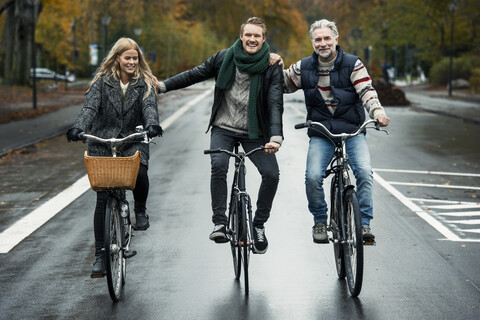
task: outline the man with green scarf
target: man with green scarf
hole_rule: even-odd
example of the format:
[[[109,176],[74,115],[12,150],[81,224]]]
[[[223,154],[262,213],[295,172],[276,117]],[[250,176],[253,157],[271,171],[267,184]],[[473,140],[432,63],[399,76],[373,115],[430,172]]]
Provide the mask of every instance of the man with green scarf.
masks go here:
[[[279,170],[275,155],[283,140],[282,122],[283,106],[283,77],[282,68],[277,64],[269,66],[270,54],[269,45],[265,41],[267,32],[265,23],[259,18],[253,17],[246,20],[241,26],[239,39],[229,48],[221,51],[206,60],[203,64],[158,83],[158,90],[162,93],[186,87],[211,78],[216,78],[214,99],[210,121],[207,131],[212,127],[210,148],[232,150],[236,141],[241,144],[245,153],[261,145],[267,147],[264,153],[255,153],[250,158],[259,171],[262,177],[254,220],[254,248],[256,253],[265,253],[268,246],[264,225],[270,215],[271,206],[277,189],[279,178]],[[227,177],[229,156],[223,153],[211,154],[211,191],[214,229],[209,238],[218,243],[228,242],[226,234],[227,218],[225,214],[227,206]]]

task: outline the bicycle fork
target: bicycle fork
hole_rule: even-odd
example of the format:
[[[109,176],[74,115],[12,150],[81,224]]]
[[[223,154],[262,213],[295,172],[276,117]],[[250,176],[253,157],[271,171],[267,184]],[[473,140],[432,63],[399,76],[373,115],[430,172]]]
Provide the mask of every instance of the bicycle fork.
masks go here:
[[[129,204],[125,197],[124,193],[122,199],[119,200],[120,206],[121,225],[122,243],[122,250],[124,250],[124,259],[128,259],[136,255],[138,253],[135,251],[130,252],[129,247],[131,242],[131,238],[133,237],[131,221],[130,220],[130,215]]]

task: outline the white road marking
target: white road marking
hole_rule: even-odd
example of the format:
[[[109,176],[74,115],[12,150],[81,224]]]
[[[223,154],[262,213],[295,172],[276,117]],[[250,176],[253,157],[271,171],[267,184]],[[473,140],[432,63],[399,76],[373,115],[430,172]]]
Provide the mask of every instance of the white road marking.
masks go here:
[[[377,169],[374,169],[373,178],[379,183],[389,192],[411,210],[428,223],[434,228],[442,234],[446,238],[451,241],[462,241],[462,239],[460,238],[441,223],[419,207],[401,193],[395,188],[386,181],[377,173],[376,174]]]
[[[436,214],[444,216],[444,215],[446,216],[465,217],[480,216],[480,211],[469,211],[467,212],[435,212]]]
[[[0,253],[7,253],[24,239],[34,232],[49,220],[87,191],[90,187],[87,174],[66,189],[51,199],[41,206],[19,220],[1,233],[0,234]],[[189,102],[160,124],[164,130],[181,117],[187,110],[200,101],[213,91],[212,89],[206,91]]]
[[[385,169],[375,168],[376,173],[377,172],[385,172],[404,173],[425,174],[438,175],[457,176],[476,177],[480,177],[480,174],[470,173],[460,173],[450,172],[432,171],[412,170],[392,169]]]
[[[462,206],[463,209],[466,206],[472,206],[469,208],[480,208],[480,203],[476,202],[467,202],[461,201],[447,200],[433,199],[413,198],[408,198],[413,201],[424,202],[429,202],[442,203],[455,205]],[[447,207],[451,207],[449,206],[444,206]]]
[[[454,220],[448,221],[449,223],[460,224],[464,224],[471,225],[480,224],[480,219],[474,219],[472,220]]]
[[[480,209],[480,204],[478,203],[473,203],[471,204],[463,204],[449,205],[445,205],[429,206],[430,208],[437,209],[444,209],[448,210],[457,209]]]
[[[476,190],[480,190],[480,187],[468,186],[460,186],[445,184],[429,184],[421,183],[405,182],[401,182],[389,181],[389,184],[394,185],[414,186],[423,187],[443,188],[452,189]]]
[[[480,229],[461,229],[462,232],[479,233],[480,235]]]
[[[90,186],[87,175],[85,175],[68,188],[63,191],[27,215],[22,218],[5,230],[0,235],[0,253],[7,253],[20,242],[36,230],[88,190]]]

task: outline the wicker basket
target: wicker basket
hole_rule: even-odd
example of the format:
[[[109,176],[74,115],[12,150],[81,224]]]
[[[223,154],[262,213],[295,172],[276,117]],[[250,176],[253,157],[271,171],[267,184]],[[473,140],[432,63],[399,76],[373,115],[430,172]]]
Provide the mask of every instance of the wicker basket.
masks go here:
[[[131,190],[135,188],[136,181],[140,164],[140,152],[136,151],[135,155],[130,157],[104,157],[88,156],[86,150],[84,156],[86,169],[91,186],[94,191],[114,188],[121,189],[127,189]]]

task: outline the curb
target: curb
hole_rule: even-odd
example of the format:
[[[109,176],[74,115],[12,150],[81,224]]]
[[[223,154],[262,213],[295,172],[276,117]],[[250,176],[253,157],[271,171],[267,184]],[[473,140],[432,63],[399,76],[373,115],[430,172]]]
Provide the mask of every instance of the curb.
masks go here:
[[[28,141],[22,144],[10,149],[6,149],[0,150],[0,159],[5,156],[15,151],[33,146],[35,144],[40,142],[58,137],[64,134],[73,124],[73,121],[71,124],[65,125],[60,127],[54,132]]]

